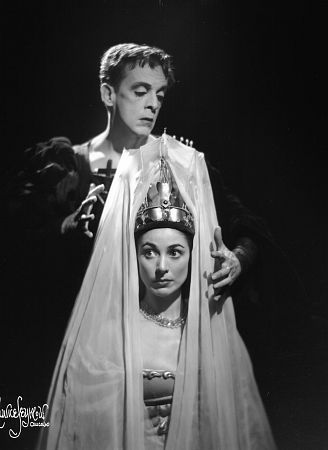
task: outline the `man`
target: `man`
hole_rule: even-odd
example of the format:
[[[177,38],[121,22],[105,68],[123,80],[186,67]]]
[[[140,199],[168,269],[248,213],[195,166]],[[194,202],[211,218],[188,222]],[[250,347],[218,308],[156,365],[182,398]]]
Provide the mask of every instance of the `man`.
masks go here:
[[[106,171],[109,178],[111,172],[117,168],[123,149],[129,149],[138,148],[155,138],[150,134],[154,127],[167,90],[174,82],[174,78],[171,57],[162,50],[144,45],[128,44],[119,44],[106,51],[101,60],[100,73],[100,91],[107,115],[107,126],[103,132],[82,146],[75,146],[76,155],[84,155],[89,165],[90,172],[95,175],[102,174],[106,182]],[[95,219],[90,213],[89,207],[97,198],[97,194],[101,192],[101,187],[90,192],[82,208],[77,210],[63,221],[61,231],[64,234],[80,225],[84,221]],[[84,231],[90,238],[92,235],[85,226]],[[89,214],[81,214],[88,210]],[[98,183],[102,178],[98,176]]]
[[[173,70],[171,57],[160,49],[144,45],[128,44],[119,44],[106,51],[102,58],[100,68],[100,87],[101,97],[107,111],[107,127],[103,132],[84,145],[75,147],[76,155],[83,155],[88,161],[92,174],[106,173],[109,178],[111,172],[117,168],[123,149],[129,149],[138,148],[153,139],[151,133],[154,127],[167,90],[174,82]],[[215,235],[218,251],[212,255],[220,260],[221,270],[214,275],[215,287],[219,290],[228,284],[232,284],[241,272],[241,260],[246,266],[255,250],[255,246],[250,240],[246,241],[244,237],[239,241],[234,253],[229,251],[223,243],[218,230]],[[65,234],[75,229],[81,229],[81,223],[87,223],[95,219],[95,215],[91,214],[92,206],[101,192],[102,187],[95,188],[91,181],[91,189],[86,199],[79,208],[63,220],[60,233]],[[94,233],[89,230],[88,226],[83,226],[83,231],[88,237],[92,237]],[[99,220],[100,214],[98,210],[97,219]]]

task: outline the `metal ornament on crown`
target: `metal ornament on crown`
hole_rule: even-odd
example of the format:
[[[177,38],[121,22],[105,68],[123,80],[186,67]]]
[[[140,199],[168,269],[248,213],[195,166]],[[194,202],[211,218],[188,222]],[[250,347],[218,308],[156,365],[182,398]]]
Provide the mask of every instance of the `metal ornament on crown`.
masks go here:
[[[186,204],[182,198],[169,167],[161,151],[159,162],[159,181],[151,183],[146,197],[144,201],[141,205],[138,211],[135,224],[135,236],[154,228],[174,228],[194,236],[194,219]],[[163,140],[165,146],[165,131]]]

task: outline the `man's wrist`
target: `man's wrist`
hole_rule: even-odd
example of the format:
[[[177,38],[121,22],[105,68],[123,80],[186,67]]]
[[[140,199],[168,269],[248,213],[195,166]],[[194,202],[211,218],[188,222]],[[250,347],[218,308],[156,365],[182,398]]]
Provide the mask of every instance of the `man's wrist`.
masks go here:
[[[247,237],[242,237],[238,239],[238,240],[233,252],[236,256],[240,262],[241,268],[242,273],[248,271],[253,264],[256,259],[257,253],[258,251],[257,246],[253,240]]]

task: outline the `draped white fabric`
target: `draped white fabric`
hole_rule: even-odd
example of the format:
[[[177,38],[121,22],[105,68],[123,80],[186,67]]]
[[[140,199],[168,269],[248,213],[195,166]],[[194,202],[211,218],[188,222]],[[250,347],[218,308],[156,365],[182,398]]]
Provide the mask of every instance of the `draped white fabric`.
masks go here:
[[[193,248],[188,318],[183,332],[176,378],[169,432],[165,448],[169,450],[242,450],[263,450],[275,448],[267,420],[253,375],[249,357],[236,328],[231,297],[223,305],[212,300],[213,291],[209,278],[214,262],[209,253],[214,244],[213,231],[218,224],[212,191],[203,154],[178,142],[165,134],[151,143],[138,149],[123,152],[102,216],[92,256],[67,329],[55,370],[48,401],[50,408],[50,427],[42,431],[39,442],[39,449],[57,450],[133,450],[154,449],[143,431],[152,424],[147,423],[143,402],[142,361],[139,322],[138,273],[134,237],[134,226],[136,214],[147,192],[150,183],[158,175],[160,154],[164,154],[183,198],[194,216],[196,229]]]

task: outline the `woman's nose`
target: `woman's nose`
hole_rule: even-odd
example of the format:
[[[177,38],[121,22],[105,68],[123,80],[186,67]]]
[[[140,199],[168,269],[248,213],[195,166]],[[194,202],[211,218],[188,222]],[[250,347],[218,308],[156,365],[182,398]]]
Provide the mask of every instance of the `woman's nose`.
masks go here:
[[[167,261],[165,257],[160,257],[157,263],[156,272],[159,274],[163,274],[168,272]]]

